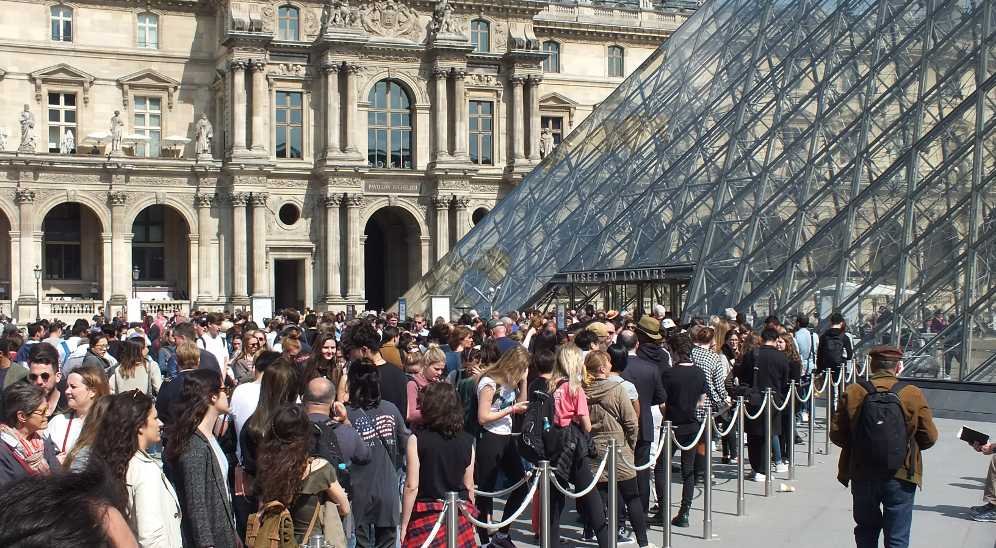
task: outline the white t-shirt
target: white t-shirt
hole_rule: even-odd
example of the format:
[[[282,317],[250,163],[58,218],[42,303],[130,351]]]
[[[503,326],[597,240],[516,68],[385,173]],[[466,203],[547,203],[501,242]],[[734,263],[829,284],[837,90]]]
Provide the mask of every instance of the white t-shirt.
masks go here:
[[[253,382],[241,384],[235,387],[230,400],[230,408],[229,413],[232,417],[236,430],[236,436],[239,435],[244,425],[255,411],[257,407],[260,396],[261,382],[257,380]]]
[[[489,377],[485,376],[480,379],[477,389],[479,399],[482,391],[485,387],[494,388],[498,397],[492,396],[491,409],[494,412],[498,412],[515,404],[516,398],[516,393],[515,389],[504,386],[498,387],[496,381]],[[507,436],[512,434],[512,415],[506,415],[505,417],[482,425],[484,429],[494,434]]]
[[[72,450],[80,435],[83,426],[84,420],[75,415],[75,413],[70,412],[57,415],[50,419],[46,432],[46,436],[54,443],[59,453],[67,453]]]
[[[202,336],[198,338],[198,346],[209,352],[215,356],[219,364],[226,376],[229,375],[227,365],[229,358],[226,337],[220,333],[216,337],[212,337],[209,333],[205,332]]]

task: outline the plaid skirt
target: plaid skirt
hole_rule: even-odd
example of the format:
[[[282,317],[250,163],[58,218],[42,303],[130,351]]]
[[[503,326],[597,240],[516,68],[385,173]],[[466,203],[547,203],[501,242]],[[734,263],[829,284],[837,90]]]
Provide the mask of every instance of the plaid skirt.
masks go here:
[[[430,501],[416,501],[404,540],[401,548],[420,548],[429,536],[443,509],[445,503]],[[460,548],[477,546],[475,529],[462,513],[459,516],[459,524],[457,538],[457,544]],[[429,546],[433,548],[447,548],[447,525],[444,517],[444,521],[432,542]],[[464,507],[476,517],[477,509],[468,504]]]

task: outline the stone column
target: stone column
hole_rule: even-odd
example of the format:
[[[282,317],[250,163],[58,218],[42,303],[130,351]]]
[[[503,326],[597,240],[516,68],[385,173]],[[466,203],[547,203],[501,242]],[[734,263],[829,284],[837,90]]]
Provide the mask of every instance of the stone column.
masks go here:
[[[269,112],[269,91],[265,74],[266,63],[258,59],[250,63],[252,83],[252,150],[257,154],[265,156],[268,148],[268,140],[267,124]]]
[[[355,64],[350,64],[346,66],[347,71],[346,80],[346,110],[344,113],[346,131],[345,138],[345,152],[358,156],[359,152],[356,142],[356,119],[358,115],[358,107],[356,91],[356,81],[360,66]]]
[[[36,265],[41,266],[40,257],[35,257],[33,235],[36,223],[41,228],[41,223],[35,220],[34,202],[35,198],[35,192],[28,189],[17,189],[14,193],[15,201],[18,205],[19,251],[20,295],[11,295],[12,300],[16,298],[20,303],[33,306],[36,302],[36,283],[34,269]],[[17,317],[19,321],[23,321],[27,318]]]
[[[523,96],[523,88],[524,80],[520,77],[512,77],[510,81],[512,86],[512,121],[510,129],[512,133],[513,151],[512,157],[514,162],[524,158],[524,119]]]
[[[454,93],[455,131],[454,156],[462,160],[467,160],[469,157],[467,152],[469,139],[468,120],[468,105],[466,99],[466,92],[465,83],[466,71],[462,70],[454,71]]]
[[[200,278],[199,273],[199,265],[200,261],[199,254],[199,237],[197,233],[190,233],[188,236],[188,253],[190,269],[188,284],[189,282],[188,297],[191,301],[191,305],[200,294],[199,283]]]
[[[246,206],[249,200],[249,193],[237,192],[231,195],[233,222],[233,245],[232,264],[234,272],[233,287],[233,300],[244,303],[248,301],[248,292],[247,257],[248,253],[246,236],[247,230],[247,215]]]
[[[450,240],[449,235],[449,210],[451,199],[449,196],[437,196],[432,199],[432,204],[436,212],[435,230],[436,252],[436,261],[439,261],[448,253]]]
[[[218,257],[212,257],[211,248],[211,242],[214,235],[210,234],[211,218],[211,207],[214,201],[213,194],[199,193],[195,195],[195,205],[197,209],[198,225],[197,247],[198,265],[198,290],[197,301],[207,301],[212,297],[210,290],[212,286],[211,281],[211,276],[214,269],[212,265],[218,261]]]
[[[325,197],[326,216],[325,220],[326,242],[325,248],[326,302],[338,301],[342,296],[340,269],[341,240],[340,235],[340,210],[343,199],[341,195],[333,195]]]
[[[131,287],[132,281],[131,277],[132,267],[129,249],[126,244],[125,237],[126,232],[130,232],[125,225],[125,206],[128,196],[125,192],[116,191],[108,193],[108,201],[111,211],[111,260],[103,263],[111,265],[111,301],[115,304],[124,304],[131,295]]]
[[[458,242],[470,230],[471,226],[470,219],[468,213],[468,207],[471,200],[467,197],[458,197],[454,200],[455,214],[455,241]]]
[[[363,238],[363,229],[360,225],[360,211],[364,202],[364,196],[360,194],[350,194],[345,197],[347,212],[347,257],[348,279],[348,296],[350,300],[363,299],[362,287],[364,276],[363,252],[360,239]]]
[[[267,205],[268,194],[254,192],[251,196],[253,231],[252,252],[253,276],[253,287],[252,296],[257,297],[270,297],[267,269],[266,242]]]
[[[434,82],[434,90],[435,142],[434,158],[437,163],[449,158],[447,114],[447,93],[448,71],[444,69],[435,69],[432,74]]]
[[[325,158],[336,157],[341,153],[340,136],[341,130],[339,106],[340,99],[339,94],[339,75],[340,65],[334,64],[324,64],[323,69],[325,73],[325,104],[326,108],[325,125]]]
[[[537,76],[530,76],[529,81],[529,97],[530,101],[529,120],[529,160],[537,162],[541,161],[540,146],[540,129],[541,121],[539,103],[539,85],[542,79]]]
[[[246,148],[246,121],[247,101],[245,73],[247,62],[239,60],[234,60],[229,63],[232,80],[232,154],[242,154]]]

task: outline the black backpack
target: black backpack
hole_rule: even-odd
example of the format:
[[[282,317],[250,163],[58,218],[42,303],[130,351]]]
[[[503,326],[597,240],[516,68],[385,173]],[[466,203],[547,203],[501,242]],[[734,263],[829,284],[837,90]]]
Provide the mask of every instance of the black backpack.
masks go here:
[[[556,427],[554,423],[555,413],[553,394],[542,389],[535,389],[530,392],[527,409],[523,416],[521,435],[518,440],[519,454],[532,464],[537,464],[543,460],[553,461],[560,453],[563,447],[563,433],[561,428]],[[557,388],[568,380],[563,379],[558,383]]]
[[[891,476],[906,463],[906,459],[911,447],[911,438],[908,433],[905,413],[898,394],[908,385],[903,382],[898,382],[886,391],[879,391],[871,382],[859,378],[858,384],[868,392],[861,405],[856,421],[852,427],[850,443],[852,454],[861,456],[857,459],[872,476],[886,478]]]
[[[320,423],[313,423],[312,444],[310,455],[326,459],[336,471],[337,479],[346,491],[351,494],[350,478],[348,467],[339,447],[335,431],[338,426],[332,418]]]
[[[844,349],[843,338],[847,335],[841,334],[838,336],[826,335],[822,344],[824,351],[824,360],[819,369],[838,369],[843,367],[845,359],[844,356]]]

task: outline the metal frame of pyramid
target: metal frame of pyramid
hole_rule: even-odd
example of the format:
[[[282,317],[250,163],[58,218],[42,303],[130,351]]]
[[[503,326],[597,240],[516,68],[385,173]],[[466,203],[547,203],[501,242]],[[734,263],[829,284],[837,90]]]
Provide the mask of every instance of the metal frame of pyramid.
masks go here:
[[[715,314],[727,307],[779,315],[844,311],[852,321],[874,314],[880,304],[892,312],[865,333],[860,346],[884,340],[899,342],[914,356],[956,359],[961,379],[996,369],[996,277],[996,42],[993,0],[714,0],[703,6],[502,202],[406,295],[411,303],[425,302],[429,294],[451,295],[455,301],[505,310],[531,303],[557,273],[694,264],[683,316]],[[923,336],[921,326],[938,310],[953,319],[943,332]]]

